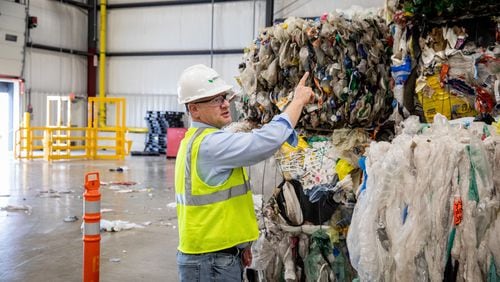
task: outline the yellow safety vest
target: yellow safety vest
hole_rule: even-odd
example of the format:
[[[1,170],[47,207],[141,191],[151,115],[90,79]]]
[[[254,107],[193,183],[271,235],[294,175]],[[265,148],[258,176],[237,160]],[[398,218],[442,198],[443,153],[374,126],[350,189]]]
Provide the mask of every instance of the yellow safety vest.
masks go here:
[[[256,240],[258,236],[258,229],[253,204],[252,194],[247,175],[243,167],[233,169],[228,179],[220,185],[211,186],[201,180],[197,171],[197,161],[200,145],[204,137],[218,129],[212,128],[190,128],[181,142],[177,156],[175,171],[175,183],[179,236],[179,250],[184,253],[191,254],[198,254],[212,252],[232,247],[242,243]]]

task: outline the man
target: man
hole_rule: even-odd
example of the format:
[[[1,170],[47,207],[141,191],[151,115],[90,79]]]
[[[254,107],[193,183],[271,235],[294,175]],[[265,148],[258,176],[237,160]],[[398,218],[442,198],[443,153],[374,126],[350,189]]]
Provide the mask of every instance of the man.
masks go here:
[[[271,157],[286,140],[292,144],[298,142],[294,128],[298,121],[304,105],[308,103],[313,96],[312,88],[304,86],[309,73],[304,75],[295,89],[294,97],[284,112],[265,125],[248,133],[232,133],[220,129],[232,122],[229,102],[232,95],[232,87],[224,82],[215,70],[203,65],[194,65],[183,71],[178,84],[178,101],[185,105],[192,119],[192,124],[181,143],[177,157],[175,171],[175,182],[179,235],[179,244],[177,257],[179,281],[242,281],[242,267],[240,257],[242,246],[258,238],[258,228],[253,206],[252,194],[244,167],[252,165]]]

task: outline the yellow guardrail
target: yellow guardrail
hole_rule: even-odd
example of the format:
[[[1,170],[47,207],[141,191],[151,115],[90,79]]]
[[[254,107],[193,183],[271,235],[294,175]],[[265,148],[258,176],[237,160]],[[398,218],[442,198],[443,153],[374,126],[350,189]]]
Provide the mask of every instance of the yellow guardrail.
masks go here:
[[[14,151],[14,156],[18,159],[44,159],[49,161],[53,160],[70,159],[122,159],[130,153],[132,142],[125,139],[126,129],[104,130],[92,128],[70,127],[21,127],[16,132],[16,141]]]
[[[126,134],[129,130],[125,125],[125,98],[109,98],[91,97],[89,100],[89,114],[88,127],[49,126],[43,127],[34,127],[30,126],[30,114],[25,112],[23,124],[16,132],[16,139],[14,149],[14,156],[18,159],[26,159],[30,160],[43,158],[48,161],[67,159],[107,159],[120,160],[130,153],[132,142],[126,139]],[[97,114],[99,108],[103,105],[111,104],[115,106],[115,125],[111,126],[100,124]]]

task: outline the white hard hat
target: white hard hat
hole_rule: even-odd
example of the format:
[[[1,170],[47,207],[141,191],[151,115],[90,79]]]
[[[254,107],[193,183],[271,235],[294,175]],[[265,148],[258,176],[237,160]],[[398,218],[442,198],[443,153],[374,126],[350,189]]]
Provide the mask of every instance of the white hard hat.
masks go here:
[[[197,64],[187,68],[182,73],[178,83],[178,102],[181,104],[185,104],[199,99],[213,96],[231,90],[232,86],[228,84],[221,78],[220,78],[218,73],[213,69],[201,64]]]

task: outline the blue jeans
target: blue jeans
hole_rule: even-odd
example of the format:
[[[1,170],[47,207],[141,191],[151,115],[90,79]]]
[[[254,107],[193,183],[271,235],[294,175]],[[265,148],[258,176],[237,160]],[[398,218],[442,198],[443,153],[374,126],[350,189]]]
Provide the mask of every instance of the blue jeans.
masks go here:
[[[182,253],[183,252],[177,251],[178,277],[180,282],[197,282],[242,281],[242,267],[240,257],[237,255],[222,253],[211,253],[195,255]]]

